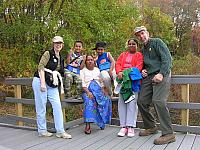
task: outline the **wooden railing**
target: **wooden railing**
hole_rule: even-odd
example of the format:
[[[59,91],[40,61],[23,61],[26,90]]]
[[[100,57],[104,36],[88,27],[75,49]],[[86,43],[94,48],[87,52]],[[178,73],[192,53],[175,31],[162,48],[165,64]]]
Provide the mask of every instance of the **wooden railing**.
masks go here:
[[[189,126],[189,110],[200,110],[200,103],[190,103],[189,93],[189,89],[191,84],[200,84],[200,76],[198,75],[173,75],[172,78],[171,83],[174,84],[180,84],[181,86],[181,96],[182,102],[167,102],[168,108],[179,109],[181,109],[181,125],[173,125],[174,130],[177,131],[185,132],[200,133],[200,127],[198,126]],[[4,84],[9,85],[14,85],[15,87],[15,97],[6,97],[5,96],[4,101],[10,103],[15,103],[16,107],[16,116],[12,115],[8,115],[8,117],[14,120],[16,120],[18,125],[22,126],[23,122],[34,123],[35,123],[35,119],[27,118],[23,117],[23,104],[35,105],[34,104],[34,99],[32,99],[22,98],[21,94],[22,88],[22,86],[31,86],[32,80],[32,78],[7,78],[4,80]],[[61,102],[64,114],[65,112],[65,108],[68,106],[76,105],[78,104],[82,104],[83,102],[82,100],[78,100],[71,98],[66,99],[62,98]],[[75,120],[74,123],[70,123],[65,126],[69,127],[75,125],[75,124],[83,122],[83,121],[84,120],[80,119],[79,120]],[[112,119],[112,124],[119,124],[119,121],[116,119]],[[113,103],[117,103],[118,98],[116,97],[112,99]],[[141,126],[141,122],[138,122],[136,125]],[[49,123],[50,126],[53,126],[53,124]]]

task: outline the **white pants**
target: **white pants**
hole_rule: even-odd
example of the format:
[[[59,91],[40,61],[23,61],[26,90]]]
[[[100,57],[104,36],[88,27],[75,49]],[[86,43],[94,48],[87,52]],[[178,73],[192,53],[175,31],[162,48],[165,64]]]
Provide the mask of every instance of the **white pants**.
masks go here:
[[[114,95],[113,94],[112,89],[112,84],[111,80],[112,80],[107,70],[103,70],[102,72],[101,70],[101,76],[103,80],[105,86],[108,90],[110,96]],[[114,69],[112,73],[114,84],[115,88],[117,86],[116,75],[116,73]]]
[[[129,126],[134,127],[136,127],[136,125],[138,110],[137,101],[138,97],[138,93],[135,92],[135,99],[130,102],[125,104],[123,99],[122,98],[121,94],[119,94],[118,106],[118,110],[120,122],[120,126],[123,127]]]

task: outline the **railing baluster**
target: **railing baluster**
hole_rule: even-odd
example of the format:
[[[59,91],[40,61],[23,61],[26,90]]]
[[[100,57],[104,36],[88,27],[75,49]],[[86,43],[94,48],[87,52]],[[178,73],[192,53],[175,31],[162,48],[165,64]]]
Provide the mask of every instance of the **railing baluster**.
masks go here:
[[[63,120],[65,124],[66,121],[66,113],[65,108],[62,108],[63,116]],[[60,94],[60,97],[61,101],[64,100],[65,97],[64,94]]]
[[[22,104],[18,104],[20,103],[16,104],[15,103],[16,112],[17,116],[18,116],[22,117],[23,115],[23,113]],[[17,98],[21,99],[21,85],[15,85],[15,89],[14,90],[15,94],[15,98]],[[19,121],[17,121],[17,125],[23,126],[23,122]]]
[[[189,103],[189,84],[184,84],[182,85],[181,86],[181,97],[183,102],[185,103]],[[181,125],[183,125],[188,126],[189,124],[189,109],[184,109],[182,110],[181,111]]]

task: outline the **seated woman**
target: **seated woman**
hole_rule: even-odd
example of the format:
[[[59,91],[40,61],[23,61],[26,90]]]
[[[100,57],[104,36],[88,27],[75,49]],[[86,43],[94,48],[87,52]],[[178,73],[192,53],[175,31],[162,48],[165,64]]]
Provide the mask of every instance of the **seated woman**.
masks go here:
[[[100,71],[96,66],[95,68],[95,63],[94,59],[91,54],[86,56],[85,68],[83,68],[80,72],[80,76],[82,80],[83,94],[82,96],[84,101],[84,112],[83,117],[84,115],[84,121],[86,122],[85,133],[86,134],[90,134],[91,132],[90,123],[94,122],[95,123],[102,129],[106,128],[105,127],[105,124],[109,124],[111,120],[112,108],[112,106],[110,98],[105,94],[106,92],[105,88],[103,87],[103,83],[101,78],[100,77]]]

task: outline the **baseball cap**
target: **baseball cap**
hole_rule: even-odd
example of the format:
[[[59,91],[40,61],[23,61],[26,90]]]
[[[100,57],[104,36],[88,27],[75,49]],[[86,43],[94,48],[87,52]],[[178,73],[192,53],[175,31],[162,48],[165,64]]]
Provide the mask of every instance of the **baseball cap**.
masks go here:
[[[60,36],[55,36],[52,40],[53,43],[61,42],[64,43],[63,38]]]
[[[147,28],[144,26],[139,26],[141,27],[136,27],[134,30],[134,34],[135,34],[141,31],[147,31]]]

